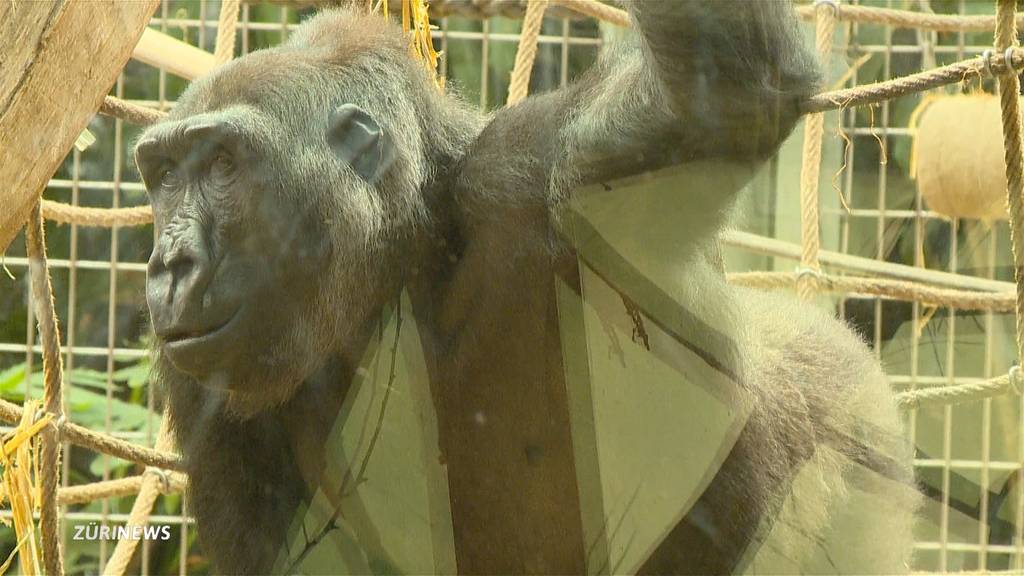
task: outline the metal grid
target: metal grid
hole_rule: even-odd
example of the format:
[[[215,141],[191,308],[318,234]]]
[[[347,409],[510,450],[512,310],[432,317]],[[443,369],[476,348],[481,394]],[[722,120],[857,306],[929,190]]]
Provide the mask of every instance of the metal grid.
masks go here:
[[[151,246],[150,227],[110,231],[46,224],[68,373],[77,366],[95,368],[105,373],[108,403],[117,391],[114,375],[118,367],[146,356],[145,344],[136,337],[145,331],[144,264]],[[843,130],[853,141],[841,181],[842,190],[854,209],[824,214],[840,221],[840,250],[892,261],[891,229],[912,237],[913,256],[900,262],[924,267],[926,232],[937,226],[949,228],[946,270],[1004,279],[1009,261],[1006,224],[997,224],[983,239],[985,267],[958,271],[960,222],[950,222],[926,209],[918,193],[909,206],[893,207],[887,198],[894,167],[876,162],[877,136],[891,149],[898,140],[911,138],[909,128],[890,125],[890,103],[879,106],[872,123],[854,109],[842,113]],[[978,414],[962,415],[971,408],[940,408],[941,454],[916,459],[918,472],[937,470],[940,476],[939,532],[918,538],[918,569],[945,570],[961,567],[992,568],[994,557],[1009,557],[1011,566],[1022,567],[1021,512],[1024,508],[1024,482],[1016,482],[1017,531],[1013,545],[989,545],[987,524],[978,523],[974,539],[958,539],[950,532],[950,492],[955,474],[973,473],[981,486],[990,486],[994,477],[1021,476],[1024,441],[1005,437],[993,437],[993,400],[985,400]],[[103,137],[89,150],[71,153],[63,168],[49,183],[46,196],[79,205],[114,207],[145,202],[144,190],[127,154],[134,130],[118,120],[97,117],[89,128]],[[889,372],[892,383],[901,389],[941,385],[990,377],[1008,369],[994,357],[995,340],[1011,335],[1009,314],[982,314],[983,365],[958,371],[957,325],[971,320],[958,313],[931,315],[929,332],[909,331],[908,369]],[[485,108],[502,102],[507,84],[506,70],[497,79],[491,65],[491,45],[519,41],[507,22],[452,19],[442,19],[436,35],[443,53],[441,74],[449,74],[449,58],[459,58],[460,47],[479,58],[478,85],[462,88]],[[536,69],[551,85],[566,84],[570,79],[570,52],[581,52],[591,59],[601,41],[594,29],[565,20],[546,23]],[[916,56],[924,67],[945,56],[960,58],[982,52],[986,45],[967,45],[962,33],[951,43],[930,43],[922,36],[912,43],[894,43],[891,29],[881,43],[860,43],[860,27],[852,25],[846,55],[851,61],[868,52],[883,60],[883,76],[891,77],[893,57]],[[219,1],[164,1],[150,25],[212,52]],[[0,369],[24,361],[29,372],[41,362],[28,295],[25,251],[20,241],[10,248],[4,264],[18,277],[16,307],[3,316],[24,315],[24,339],[0,341]],[[241,54],[283,40],[299,17],[292,9],[243,4],[238,49]],[[146,105],[171,106],[185,83],[134,62],[121,74],[113,93]],[[175,525],[179,534],[178,571],[183,575],[194,567],[186,506],[183,514],[154,516],[154,523]],[[98,513],[73,507],[65,514],[66,524],[124,522],[129,498],[118,507],[104,500]],[[870,339],[879,355],[893,341],[883,332],[889,312],[883,299],[870,300]],[[959,434],[957,424],[969,417],[979,419],[978,455],[955,454],[953,438]],[[153,392],[147,389],[145,404],[153,413],[143,431],[114,434],[152,446],[158,421]],[[101,149],[112,158],[103,173],[83,173],[83,161]],[[921,371],[921,355],[933,355],[938,349],[944,358],[941,375]],[[158,74],[158,94],[134,92],[132,79]],[[153,557],[158,543],[142,542],[141,573],[154,573]],[[76,568],[93,572],[107,560],[113,544],[96,542],[96,564]],[[107,290],[101,294],[81,294],[79,285],[105,275]],[[933,433],[914,412],[909,415],[911,438]],[[914,302],[908,321],[918,327],[930,313]],[[1009,442],[1016,444],[1016,457],[993,456],[994,446]],[[857,222],[874,224],[873,239],[865,249]],[[874,186],[857,181],[870,163],[878,164]],[[69,465],[83,449],[66,446],[64,484],[69,482]],[[986,518],[990,504],[990,492],[980,490],[979,511]],[[840,313],[849,316],[851,299],[840,299]],[[110,461],[105,457],[102,478],[111,475]],[[935,329],[945,334],[944,345],[937,342]],[[1017,418],[1024,416],[1024,406],[1017,406]],[[958,10],[964,12],[965,0],[959,0]],[[92,308],[86,319],[81,309]],[[854,71],[853,84],[862,80]]]
[[[112,432],[109,403],[122,390],[114,378],[118,369],[148,355],[143,336],[148,328],[144,290],[146,263],[152,244],[152,226],[106,230],[71,225],[66,227],[47,222],[46,231],[67,375],[77,368],[93,369],[105,373],[108,408],[103,431],[152,447],[159,422],[159,409],[152,388],[147,386],[143,402],[150,412],[146,426],[139,432]],[[46,188],[45,197],[77,205],[109,208],[146,203],[145,190],[130,158],[131,141],[139,130],[116,119],[97,116],[89,126],[98,141],[84,152],[73,151]],[[481,107],[492,108],[504,101],[507,90],[507,70],[498,75],[489,61],[495,45],[515,46],[519,41],[518,22],[504,19],[483,22],[452,17],[441,19],[435,37],[442,52],[441,73],[447,76],[456,58],[476,55],[479,59],[479,82],[473,87],[466,79],[454,78],[468,97],[472,91]],[[28,374],[41,367],[41,351],[31,310],[23,236],[19,236],[8,250],[3,263],[16,280],[6,280],[0,295],[0,323],[24,321],[23,338],[0,337],[0,371],[23,362]],[[533,85],[550,88],[570,82],[573,73],[595,58],[601,40],[594,22],[547,19],[541,39]],[[149,26],[212,52],[214,47],[220,2],[213,0],[164,0]],[[236,50],[240,54],[282,42],[303,14],[285,6],[242,4]],[[186,83],[140,63],[129,62],[111,93],[128,101],[151,106],[171,107]],[[190,527],[186,501],[179,515],[153,514],[151,523],[175,526],[177,550],[158,550],[162,543],[143,540],[136,556],[142,574],[162,572],[153,558],[175,554],[178,574],[204,572]],[[71,526],[95,522],[102,526],[126,522],[132,498],[100,501],[99,511],[85,511],[83,506],[69,506],[64,512],[66,546]],[[65,566],[69,573],[96,573],[113,551],[114,541],[89,542],[94,557],[76,566]],[[83,480],[70,481],[71,463],[92,454],[84,449],[65,445],[63,486]],[[158,75],[158,89],[155,95],[139,88],[143,80]],[[82,284],[101,284],[105,276],[106,291],[83,294]],[[83,171],[83,161],[91,158],[104,165],[102,170]],[[103,455],[102,480],[111,478],[111,459]],[[26,378],[25,397],[33,395]],[[582,61],[570,67],[570,58]],[[0,527],[1,538],[8,528]]]
[[[1021,536],[1024,495],[1024,442],[1022,436],[1024,405],[1020,397],[1006,397],[969,405],[912,411],[907,415],[910,438],[919,449],[914,468],[921,479],[937,478],[932,501],[934,527],[921,529],[916,537],[915,569],[933,571],[979,570],[1024,567],[1024,546]],[[911,198],[906,199],[907,167],[877,160],[913,137],[912,129],[892,122],[893,102],[884,102],[872,113],[849,109],[841,114],[842,131],[850,138],[841,188],[853,209],[826,211],[825,217],[839,219],[839,250],[885,261],[1010,281],[1013,277],[1006,222],[988,224],[958,219],[951,220],[928,210],[915,186]],[[869,306],[865,335],[884,362],[891,382],[898,390],[961,383],[1006,373],[1014,357],[1002,352],[1013,342],[1013,313],[974,313],[927,309],[916,303],[895,306],[879,297],[858,302]],[[884,79],[916,70],[894,70],[894,58],[909,58],[917,70],[977,55],[991,46],[968,44],[965,34],[902,33],[898,40],[890,27],[884,27],[882,41],[864,42],[864,27],[854,24],[849,27],[848,46],[838,56],[853,62],[866,53],[880,60]],[[979,518],[989,518],[996,490],[1009,488],[1013,535],[1009,542],[993,543],[989,522],[963,520],[954,501],[957,484],[963,485],[965,477],[977,487],[976,501],[966,498]],[[887,0],[888,7],[930,9],[928,0],[895,3]],[[853,298],[839,300],[840,314],[852,319]],[[950,12],[967,13],[967,0],[944,3]],[[900,237],[909,238],[911,254],[892,249]],[[891,198],[894,182],[903,185],[902,200]],[[879,79],[861,77],[855,70],[850,81],[854,85]],[[925,453],[920,446],[940,444],[939,453]],[[892,334],[892,325],[903,325],[903,334]],[[962,266],[965,255],[970,257],[971,268]],[[855,2],[877,6],[880,2]]]

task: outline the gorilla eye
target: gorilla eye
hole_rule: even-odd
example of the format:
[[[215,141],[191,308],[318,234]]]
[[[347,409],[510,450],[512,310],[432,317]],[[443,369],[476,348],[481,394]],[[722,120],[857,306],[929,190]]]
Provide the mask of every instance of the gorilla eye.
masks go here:
[[[234,167],[234,161],[230,154],[222,149],[217,151],[210,165],[211,174],[221,176],[230,174]]]
[[[160,167],[157,172],[157,181],[159,186],[165,188],[173,187],[177,185],[177,176],[174,164],[166,163]]]

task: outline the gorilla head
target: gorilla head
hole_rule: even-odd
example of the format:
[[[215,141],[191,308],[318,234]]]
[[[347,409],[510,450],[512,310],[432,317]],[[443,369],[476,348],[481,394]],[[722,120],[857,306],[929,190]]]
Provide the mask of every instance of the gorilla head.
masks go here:
[[[243,416],[280,403],[332,354],[355,350],[370,317],[405,279],[428,220],[427,206],[421,194],[433,175],[428,169],[454,150],[452,132],[459,124],[450,105],[442,112],[441,99],[424,70],[410,58],[401,37],[390,33],[380,18],[328,12],[305,26],[283,46],[247,56],[190,85],[167,120],[147,130],[136,147],[136,159],[151,199],[155,217],[155,243],[148,269],[147,297],[162,359],[208,387],[223,390],[229,411]]]

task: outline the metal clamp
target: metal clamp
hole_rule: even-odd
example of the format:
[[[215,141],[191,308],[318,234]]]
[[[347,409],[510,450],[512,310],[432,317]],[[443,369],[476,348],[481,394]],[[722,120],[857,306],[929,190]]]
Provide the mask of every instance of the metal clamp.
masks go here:
[[[1008,375],[1010,384],[1015,393],[1019,395],[1024,395],[1024,383],[1021,378],[1020,373],[1020,366],[1016,364],[1009,369]]]
[[[795,267],[794,272],[798,279],[809,276],[818,279],[822,279],[823,275],[820,269],[799,266],[801,267]]]
[[[833,15],[838,16],[840,9],[840,0],[814,0],[813,5],[816,11],[818,7],[823,5],[827,5],[831,7],[833,11]]]
[[[163,494],[167,494],[171,492],[171,485],[169,475],[167,471],[161,468],[150,466],[146,466],[143,473],[143,476],[151,474],[156,476],[160,482],[160,492]]]

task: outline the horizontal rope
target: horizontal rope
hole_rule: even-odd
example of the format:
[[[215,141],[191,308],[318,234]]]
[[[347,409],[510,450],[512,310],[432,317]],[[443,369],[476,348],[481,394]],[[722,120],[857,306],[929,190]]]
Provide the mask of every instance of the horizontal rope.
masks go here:
[[[159,451],[115,438],[66,421],[60,428],[63,439],[76,445],[126,460],[168,470],[184,471],[184,465],[179,455]],[[0,399],[0,420],[13,424],[19,422],[22,416],[22,408],[14,403]]]
[[[995,74],[1000,74],[1008,70],[1003,54],[991,56],[988,68],[981,56],[922,72],[886,81],[818,94],[809,98],[801,104],[801,112],[810,113],[873,104],[959,82],[974,78],[987,78]],[[1011,61],[1019,67],[1024,60],[1024,50],[1015,47],[1011,52]]]
[[[136,105],[112,96],[106,96],[98,111],[100,114],[121,119],[133,124],[140,125],[147,125],[152,124],[166,117],[166,113],[152,108]]]
[[[893,9],[854,5],[841,3],[835,18],[840,21],[855,23],[889,25],[900,28],[909,28],[933,31],[993,31],[996,23],[996,15],[944,15]],[[814,20],[814,6],[801,6],[796,9],[798,16],[805,20]],[[1024,13],[1016,15],[1018,22],[1024,24]]]
[[[900,393],[896,395],[896,402],[898,407],[905,410],[915,409],[931,405],[953,405],[990,398],[1011,394],[1021,394],[1020,383],[1014,383],[1010,375],[1004,375],[993,379],[980,382],[914,390]]]
[[[146,474],[119,479],[103,481],[77,486],[62,488],[58,491],[58,505],[84,504],[100,499],[122,497],[137,494],[140,490],[146,477]],[[167,493],[179,493],[183,491],[188,478],[183,474],[175,472],[167,473]]]
[[[987,310],[1003,312],[1012,311],[1015,306],[1014,292],[998,293],[938,288],[920,283],[887,279],[831,275],[824,273],[817,273],[817,289],[824,292],[855,293],[876,296],[883,296],[898,300],[913,301],[932,306],[953,308],[961,310]],[[770,289],[787,289],[796,287],[799,274],[786,272],[745,272],[727,274],[727,280],[731,283],[746,287]]]
[[[96,208],[76,206],[44,199],[41,207],[44,218],[60,223],[109,228],[116,226],[132,226],[152,223],[153,219],[152,209],[149,205],[126,208]]]

